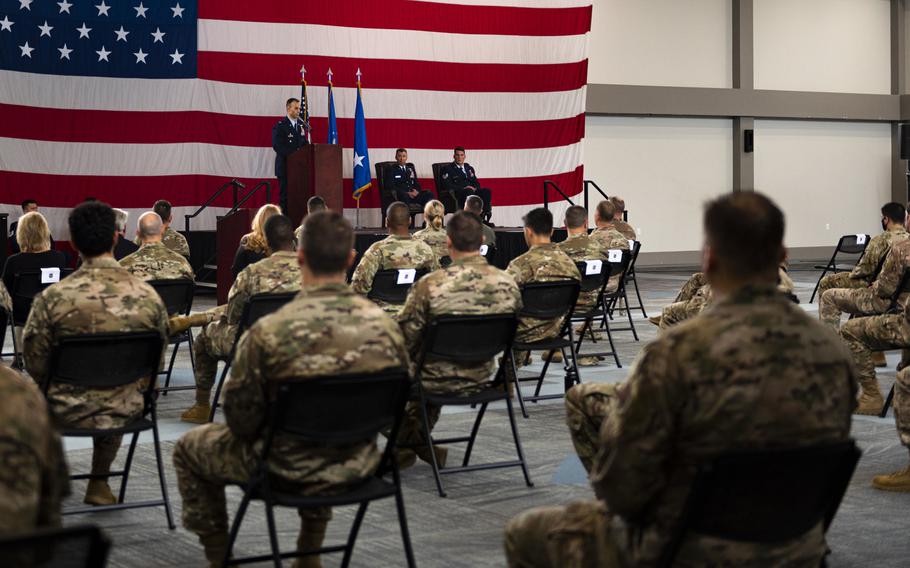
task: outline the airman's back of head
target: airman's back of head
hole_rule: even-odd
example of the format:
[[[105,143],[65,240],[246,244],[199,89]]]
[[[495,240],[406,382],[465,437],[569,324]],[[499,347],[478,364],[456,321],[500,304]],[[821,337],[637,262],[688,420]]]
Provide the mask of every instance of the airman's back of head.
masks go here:
[[[304,253],[307,266],[312,273],[318,275],[334,275],[346,270],[354,243],[354,233],[350,222],[337,212],[327,210],[314,213],[308,217],[303,229],[299,247]]]

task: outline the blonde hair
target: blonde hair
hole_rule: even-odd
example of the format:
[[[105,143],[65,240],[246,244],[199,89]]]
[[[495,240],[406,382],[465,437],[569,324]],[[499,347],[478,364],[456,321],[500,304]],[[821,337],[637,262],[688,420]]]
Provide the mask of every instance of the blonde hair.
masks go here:
[[[443,223],[445,212],[443,204],[437,200],[431,200],[425,205],[424,212],[424,216],[430,226],[438,230],[443,228]]]
[[[38,253],[50,250],[50,231],[46,220],[42,214],[36,211],[27,213],[19,219],[16,232],[16,239],[21,251],[21,252]]]
[[[264,226],[267,220],[275,215],[281,214],[280,208],[273,204],[266,204],[259,209],[255,215],[251,224],[251,232],[247,234],[243,237],[242,241],[247,249],[266,254],[270,253],[264,230]]]

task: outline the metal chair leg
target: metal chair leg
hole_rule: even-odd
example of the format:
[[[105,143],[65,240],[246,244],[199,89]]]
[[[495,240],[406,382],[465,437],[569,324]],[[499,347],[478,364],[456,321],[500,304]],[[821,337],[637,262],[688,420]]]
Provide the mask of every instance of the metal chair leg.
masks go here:
[[[222,568],[226,568],[228,564],[242,521],[251,499],[250,500],[251,491],[244,491],[244,494],[230,530],[228,543],[222,564]]]
[[[209,423],[213,423],[216,411],[219,405],[220,395],[230,367],[230,360],[226,362],[216,386],[214,397],[210,409],[210,414],[208,420]]]
[[[479,427],[488,404],[483,403],[479,411],[471,432],[466,448],[463,460],[462,467],[468,467],[470,457]]]
[[[879,415],[881,418],[885,418],[889,409],[892,404],[895,393],[895,388],[896,384],[892,384],[890,391],[886,398],[881,411]]]
[[[632,280],[639,305],[641,311],[644,319],[648,317],[646,313],[640,292],[637,282],[637,276],[633,272]]]
[[[513,373],[512,378],[514,385],[516,396],[519,402],[523,417],[528,418],[529,416],[527,412],[520,388],[520,384],[518,380],[517,371],[517,366],[514,359],[514,349],[509,355],[509,364],[511,365]],[[507,376],[506,378],[507,382],[509,380]]]
[[[353,523],[345,549],[341,566],[343,568],[347,568],[349,565],[353,550],[361,524],[370,501],[365,501],[360,504]]]
[[[522,471],[528,487],[533,487],[533,483],[531,480],[522,448],[517,428],[517,424],[515,419],[513,406],[510,399],[506,398],[507,411],[518,457],[521,464]]]
[[[139,432],[134,432],[130,444],[121,479],[118,502],[122,504],[124,500],[133,458],[139,435]]]
[[[161,451],[160,440],[157,424],[156,412],[153,409],[152,413],[153,429],[152,427],[154,448],[156,456],[156,460],[161,490],[169,529],[173,531],[176,527],[173,517],[168,494],[164,468],[164,464]]]
[[[281,560],[279,546],[277,536],[277,532],[273,508],[269,499],[267,498],[265,502],[266,515],[273,563],[275,568],[281,568]]]
[[[393,470],[393,476],[396,487],[396,491],[395,498],[403,544],[408,567],[411,568],[416,568],[416,563],[414,558],[405,510],[403,497],[401,490],[400,478],[396,467]]]
[[[431,463],[437,487],[440,497],[447,497],[443,487],[435,454],[430,425],[429,426],[428,414],[425,401],[421,395],[419,403],[421,407],[420,409],[423,421],[424,428],[424,432],[426,436],[427,448],[431,459]]]

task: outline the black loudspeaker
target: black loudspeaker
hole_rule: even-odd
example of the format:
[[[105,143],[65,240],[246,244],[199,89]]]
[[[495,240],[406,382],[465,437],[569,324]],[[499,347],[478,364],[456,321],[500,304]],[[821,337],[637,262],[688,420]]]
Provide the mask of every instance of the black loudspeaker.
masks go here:
[[[754,130],[750,129],[743,130],[743,149],[744,153],[752,153],[754,149]]]
[[[910,160],[910,124],[900,124],[900,156],[902,160]]]

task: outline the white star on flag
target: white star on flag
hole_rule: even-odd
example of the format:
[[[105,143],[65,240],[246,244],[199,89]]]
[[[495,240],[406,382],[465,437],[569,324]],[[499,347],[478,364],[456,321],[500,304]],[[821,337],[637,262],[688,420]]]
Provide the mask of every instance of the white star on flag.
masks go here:
[[[57,3],[60,9],[59,8],[59,13],[65,13],[70,14],[70,7],[74,5],[66,0],[62,0],[64,1],[58,2]]]
[[[358,155],[355,151],[354,156],[354,167],[363,167],[362,163],[365,157]]]
[[[156,31],[150,34],[154,39],[153,38],[153,43],[159,42],[164,43],[163,38],[166,34],[165,32],[161,32],[160,30],[161,29],[156,27]]]
[[[175,7],[169,8],[172,10],[173,14],[172,18],[175,18],[180,17],[182,20],[182,15],[185,9],[180,6],[179,2],[178,2]]]
[[[136,58],[136,63],[143,62],[141,63],[146,64],[146,58],[148,54],[143,52],[141,48],[138,52],[133,53],[133,54]]]
[[[101,4],[99,5],[94,5],[96,6],[94,7],[98,9],[98,16],[104,15],[109,17],[108,10],[109,12],[110,7],[105,4],[104,0],[102,0]]]
[[[30,12],[30,4],[35,0],[19,0],[20,4],[20,10],[25,9],[29,10]],[[22,47],[21,45],[20,48]]]
[[[11,33],[11,28],[14,23],[14,22],[9,20],[8,17],[5,16],[3,20],[0,20],[0,31],[10,31]]]
[[[51,30],[54,29],[53,26],[49,26],[46,20],[42,26],[37,26],[41,31],[41,35],[40,33],[39,37],[42,37],[46,35],[51,38]]]
[[[18,46],[21,50],[22,52],[21,56],[23,57],[27,57],[31,58],[31,52],[35,50],[35,48],[31,48],[28,43],[27,41],[24,45],[20,46]]]
[[[145,12],[149,11],[147,7],[146,9],[141,1],[139,6],[133,8],[137,13],[137,18],[142,17],[142,18],[146,18]]]
[[[119,30],[115,30],[114,32],[117,36],[116,40],[114,41],[121,41],[127,42],[127,37],[126,37],[130,32],[125,30],[122,25],[121,25]]]
[[[94,52],[99,56],[98,62],[105,61],[109,62],[109,55],[113,52],[105,50],[107,49],[103,45],[101,49],[102,50]]]
[[[182,64],[182,57],[186,54],[181,54],[176,48],[174,53],[169,55],[172,59],[172,65],[175,64]]]
[[[76,28],[76,32],[77,30],[80,34],[80,35],[78,39],[85,38],[90,38],[89,33],[92,29],[93,28],[87,28],[85,23],[83,21],[82,27],[80,28]]]
[[[74,50],[68,48],[66,43],[61,48],[57,48],[60,53],[60,59],[64,59],[70,60],[70,53],[74,51]]]

